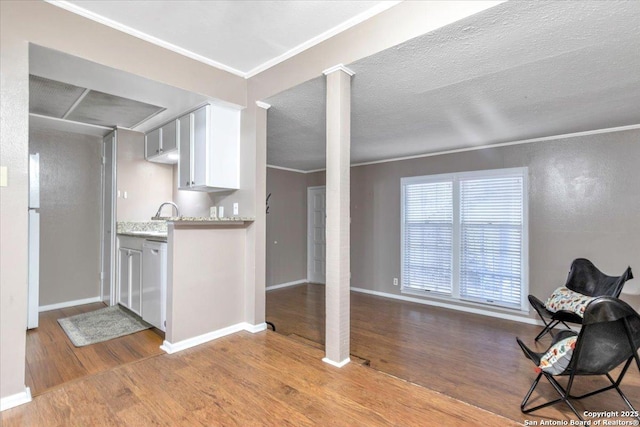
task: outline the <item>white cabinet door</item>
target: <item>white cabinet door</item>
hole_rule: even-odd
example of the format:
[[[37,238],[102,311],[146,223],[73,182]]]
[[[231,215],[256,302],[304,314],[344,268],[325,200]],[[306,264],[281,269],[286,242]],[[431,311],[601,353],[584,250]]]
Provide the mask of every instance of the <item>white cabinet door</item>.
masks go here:
[[[158,242],[145,242],[143,249],[143,279],[142,316],[144,320],[165,332],[166,308],[166,269],[167,271],[166,248],[167,244]]]
[[[160,153],[166,153],[173,150],[177,149],[177,120],[168,123],[162,127],[162,137],[161,142]]]
[[[208,116],[210,107],[207,106],[198,110],[193,113],[194,118],[193,123],[193,146],[192,162],[193,170],[192,174],[193,180],[192,186],[207,186],[207,170],[209,161],[209,157],[207,151],[209,141],[208,134]]]
[[[162,137],[162,132],[160,128],[150,132],[150,133],[146,134],[145,139],[145,155],[147,159],[160,154],[161,145]]]
[[[142,313],[141,307],[142,275],[142,252],[137,250],[130,250],[129,263],[130,261],[130,302],[129,309],[139,315]]]
[[[120,248],[118,251],[118,303],[128,308],[129,308],[130,286],[130,267],[129,256],[130,250],[126,248]]]
[[[190,189],[192,178],[191,172],[192,168],[191,163],[192,159],[191,152],[192,141],[193,113],[184,116],[178,119],[179,142],[179,154],[180,156],[178,165],[179,171],[179,178],[178,189]]]

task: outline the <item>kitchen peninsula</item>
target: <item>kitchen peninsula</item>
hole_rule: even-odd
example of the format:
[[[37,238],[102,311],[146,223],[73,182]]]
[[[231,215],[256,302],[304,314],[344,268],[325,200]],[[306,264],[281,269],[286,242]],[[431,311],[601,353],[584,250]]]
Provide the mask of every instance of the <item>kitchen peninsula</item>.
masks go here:
[[[254,218],[240,217],[211,218],[207,217],[172,217],[162,221],[118,223],[118,235],[133,236],[154,240],[167,240],[166,285],[166,319],[165,340],[161,348],[168,353],[173,353],[237,331],[248,329],[256,333],[255,327],[244,323],[245,273],[245,241],[246,229]]]

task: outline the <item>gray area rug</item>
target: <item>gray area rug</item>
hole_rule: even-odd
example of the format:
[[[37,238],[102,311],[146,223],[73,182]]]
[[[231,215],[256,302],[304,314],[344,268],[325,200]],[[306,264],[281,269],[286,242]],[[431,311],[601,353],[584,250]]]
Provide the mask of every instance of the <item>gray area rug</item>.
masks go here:
[[[151,328],[152,326],[134,314],[122,308],[118,305],[115,305],[94,311],[73,316],[66,318],[58,319],[58,322],[75,346],[80,347],[109,340]]]

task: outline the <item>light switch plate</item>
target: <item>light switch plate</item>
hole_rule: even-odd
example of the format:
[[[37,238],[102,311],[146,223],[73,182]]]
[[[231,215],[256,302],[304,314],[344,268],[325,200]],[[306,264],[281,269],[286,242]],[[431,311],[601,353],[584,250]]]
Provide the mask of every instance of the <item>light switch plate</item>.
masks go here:
[[[233,214],[234,216],[239,214],[239,205],[236,201],[236,203],[233,203]]]
[[[0,187],[7,187],[8,183],[8,174],[7,167],[5,166],[0,166]]]

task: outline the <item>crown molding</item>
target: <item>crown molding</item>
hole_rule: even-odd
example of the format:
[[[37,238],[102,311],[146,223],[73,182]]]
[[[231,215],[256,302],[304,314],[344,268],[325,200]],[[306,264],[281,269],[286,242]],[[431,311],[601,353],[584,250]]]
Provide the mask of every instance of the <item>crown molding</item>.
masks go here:
[[[260,101],[256,101],[256,106],[257,106],[266,110],[267,110],[272,107],[271,106],[270,104]]]
[[[323,75],[327,75],[332,73],[336,71],[342,71],[351,76],[355,75],[355,72],[348,68],[342,64],[338,64],[334,66],[327,69],[323,71]]]

